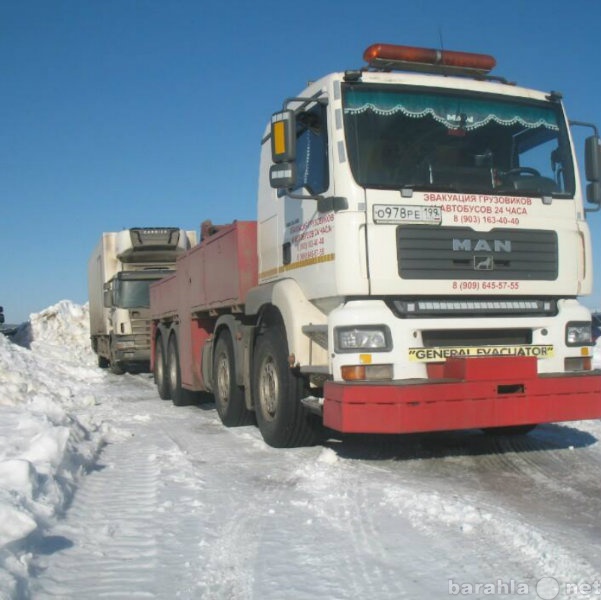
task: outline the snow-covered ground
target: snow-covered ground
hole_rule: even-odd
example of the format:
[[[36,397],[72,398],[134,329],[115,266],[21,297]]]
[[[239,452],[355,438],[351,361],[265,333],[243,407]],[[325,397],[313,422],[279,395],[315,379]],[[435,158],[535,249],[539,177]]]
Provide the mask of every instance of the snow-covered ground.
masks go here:
[[[159,400],[149,375],[119,377],[98,369],[88,341],[87,308],[64,301],[34,316],[19,332],[21,347],[0,336],[0,599],[57,598],[313,599],[484,598],[601,598],[601,423],[597,421],[542,426],[530,435],[517,438],[488,437],[474,431],[412,436],[351,437],[312,448],[275,450],[264,445],[255,427],[224,429],[211,404],[178,408]],[[596,364],[601,367],[601,349],[596,349]]]

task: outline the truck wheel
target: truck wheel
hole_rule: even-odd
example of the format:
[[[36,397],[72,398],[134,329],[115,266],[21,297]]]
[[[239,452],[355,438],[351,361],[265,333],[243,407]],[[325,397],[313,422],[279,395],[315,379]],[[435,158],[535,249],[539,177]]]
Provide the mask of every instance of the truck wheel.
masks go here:
[[[253,367],[253,388],[256,418],[262,436],[266,443],[273,447],[291,447],[313,445],[317,440],[317,423],[312,421],[313,416],[308,413],[300,401],[305,390],[304,380],[290,369],[287,358],[289,354],[284,332],[280,327],[269,327],[257,337]]]
[[[102,369],[107,369],[109,366],[109,360],[102,356],[98,356],[97,359],[98,363],[98,367]]]
[[[114,342],[112,337],[109,342],[109,350],[110,358],[108,362],[109,371],[113,374],[118,375],[123,375],[126,371],[122,364],[115,358],[114,349]]]
[[[112,374],[119,375],[123,375],[126,371],[121,362],[115,359],[113,354],[111,350],[111,357],[108,362],[108,366],[109,370]]]
[[[163,337],[159,336],[156,340],[155,345],[154,370],[154,377],[158,392],[159,397],[164,400],[167,400],[171,398],[171,392],[169,384],[169,380],[166,374],[166,364]]]
[[[229,331],[224,331],[218,338],[215,348],[213,368],[213,376],[214,394],[217,411],[223,424],[228,427],[246,425],[253,422],[253,413],[246,408],[243,388],[237,385],[235,378],[235,365],[233,343]]]
[[[126,372],[124,368],[121,365],[121,364],[115,361],[116,362],[110,362],[109,369],[109,371],[113,374],[118,375],[122,375]]]
[[[122,375],[126,372],[122,365],[117,361],[111,361],[109,365],[109,371],[113,374],[118,375]]]
[[[171,335],[168,346],[168,359],[167,363],[168,367],[168,382],[171,393],[171,397],[172,401],[175,406],[182,406],[187,405],[185,391],[181,385],[181,375],[179,353],[177,346],[177,339],[175,335]]]

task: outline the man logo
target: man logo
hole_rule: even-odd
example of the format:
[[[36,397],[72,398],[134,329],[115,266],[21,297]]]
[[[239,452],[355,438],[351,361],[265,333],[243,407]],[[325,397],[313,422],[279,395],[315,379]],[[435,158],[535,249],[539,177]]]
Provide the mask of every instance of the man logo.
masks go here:
[[[512,253],[512,247],[511,240],[500,240],[494,239],[490,240],[482,239],[478,239],[474,240],[470,239],[464,239],[452,238],[452,251],[475,252],[485,252],[508,253]]]
[[[474,256],[474,270],[494,270],[494,260],[492,256]]]

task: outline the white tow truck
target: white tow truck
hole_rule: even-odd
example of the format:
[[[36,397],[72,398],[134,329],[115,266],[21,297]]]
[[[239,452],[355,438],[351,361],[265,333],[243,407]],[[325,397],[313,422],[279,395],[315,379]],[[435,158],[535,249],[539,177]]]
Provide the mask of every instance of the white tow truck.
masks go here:
[[[598,210],[601,202],[601,147],[596,130],[585,142],[587,188],[581,184],[572,137],[561,94],[524,88],[490,74],[496,59],[486,55],[375,43],[364,52],[366,67],[323,76],[283,104],[264,133],[260,158],[256,221],[209,229],[199,245],[177,260],[176,273],[151,287],[153,367],[160,395],[181,404],[184,390],[213,392],[221,418],[227,426],[256,421],[266,442],[276,447],[311,443],[320,424],[340,432],[397,433],[476,428],[524,433],[540,422],[601,418],[601,374],[592,368],[591,314],[578,298],[592,291],[593,263],[587,212]]]

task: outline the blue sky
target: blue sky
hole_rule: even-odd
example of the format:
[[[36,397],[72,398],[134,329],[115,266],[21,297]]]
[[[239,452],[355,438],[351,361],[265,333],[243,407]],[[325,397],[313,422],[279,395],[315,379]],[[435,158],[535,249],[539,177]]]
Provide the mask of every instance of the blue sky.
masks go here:
[[[441,37],[447,49],[489,53],[497,58],[495,73],[528,87],[562,91],[571,118],[601,124],[601,0],[485,0],[377,1],[252,1],[0,0],[0,207],[2,271],[0,299],[9,322],[17,322],[64,298],[81,304],[87,300],[87,260],[101,232],[136,226],[174,225],[198,230],[200,222],[210,217],[215,223],[254,218],[259,144],[266,122],[285,97],[295,95],[310,81],[328,72],[361,67],[363,50],[375,41],[439,48]],[[601,259],[601,213],[590,217],[596,256]],[[586,303],[601,307],[601,268],[597,269],[595,295]]]

